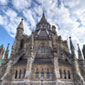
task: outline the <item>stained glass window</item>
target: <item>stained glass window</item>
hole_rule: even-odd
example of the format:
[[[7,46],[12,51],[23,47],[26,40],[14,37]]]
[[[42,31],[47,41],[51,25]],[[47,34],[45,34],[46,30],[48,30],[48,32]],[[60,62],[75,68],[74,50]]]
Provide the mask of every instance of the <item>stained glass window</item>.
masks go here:
[[[38,78],[39,78],[39,71],[37,67],[36,72],[36,73],[35,77]]]
[[[47,79],[51,78],[50,77],[50,71],[47,67]]]
[[[41,73],[41,77],[44,78],[44,69],[42,67]]]

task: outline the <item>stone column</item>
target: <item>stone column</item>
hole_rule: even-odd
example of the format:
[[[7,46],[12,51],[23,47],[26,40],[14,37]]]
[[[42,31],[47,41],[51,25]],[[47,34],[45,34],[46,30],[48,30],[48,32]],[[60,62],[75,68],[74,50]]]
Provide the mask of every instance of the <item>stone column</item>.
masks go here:
[[[54,53],[54,69],[56,81],[56,85],[58,85],[58,84],[60,80],[60,75],[59,70],[58,57],[56,53]]]
[[[8,83],[10,83],[10,80],[11,82],[13,75],[12,77],[13,72],[12,67],[12,60],[9,60],[6,70],[6,71],[2,78],[2,84],[0,85],[6,85],[6,81]]]
[[[25,76],[25,81],[28,82],[26,85],[30,85],[31,78],[32,68],[33,60],[35,60],[31,57],[29,57],[27,61],[27,68]]]
[[[81,84],[84,80],[84,79],[81,74],[80,71],[77,59],[74,59],[73,62],[73,78],[75,82],[75,85],[76,85],[80,82]]]
[[[58,58],[56,54],[57,53],[54,53],[55,57],[54,58],[54,69],[56,77],[56,79],[59,79],[60,78],[59,69]]]

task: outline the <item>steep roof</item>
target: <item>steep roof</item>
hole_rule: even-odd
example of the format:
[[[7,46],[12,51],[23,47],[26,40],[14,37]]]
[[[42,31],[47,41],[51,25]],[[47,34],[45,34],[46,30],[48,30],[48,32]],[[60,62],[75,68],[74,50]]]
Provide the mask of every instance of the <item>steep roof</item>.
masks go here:
[[[42,16],[38,24],[37,23],[37,27],[39,24],[44,24],[42,23],[49,24],[45,16],[44,11],[42,15]]]

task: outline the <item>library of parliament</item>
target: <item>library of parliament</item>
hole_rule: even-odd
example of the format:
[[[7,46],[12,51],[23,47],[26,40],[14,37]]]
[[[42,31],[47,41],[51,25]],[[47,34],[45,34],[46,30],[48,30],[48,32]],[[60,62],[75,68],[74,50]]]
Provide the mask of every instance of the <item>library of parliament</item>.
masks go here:
[[[1,64],[0,69],[0,85],[85,85],[85,45],[81,53],[81,51],[78,43],[78,58],[76,58],[75,53],[75,49],[73,45],[71,37],[69,37],[69,45],[71,46],[68,46],[67,41],[68,40],[62,40],[62,37],[57,35],[56,26],[54,25],[50,25],[50,24],[47,20],[44,13],[43,13],[41,18],[39,22],[38,22],[34,31],[29,36],[24,34],[23,19],[21,19],[20,23],[17,28],[16,35],[14,42],[12,46],[10,58],[8,58],[9,48],[9,43],[4,53],[4,49],[3,45],[0,46],[0,59],[2,58],[3,52],[4,54],[4,58]],[[83,52],[84,57],[82,56],[82,52]],[[69,53],[69,48],[67,47],[70,47],[70,51]]]

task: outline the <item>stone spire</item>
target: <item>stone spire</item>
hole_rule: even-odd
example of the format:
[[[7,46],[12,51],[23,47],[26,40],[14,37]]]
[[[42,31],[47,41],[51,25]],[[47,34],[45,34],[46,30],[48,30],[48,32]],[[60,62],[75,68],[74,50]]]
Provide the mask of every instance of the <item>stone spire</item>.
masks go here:
[[[3,43],[0,47],[0,60],[2,57],[4,52],[4,48]]]
[[[79,45],[80,44],[77,44],[78,48],[78,56],[79,60],[83,60],[83,58],[81,52]]]
[[[41,18],[36,27],[36,30],[48,29],[52,29],[49,27],[51,27],[47,20],[45,16],[44,12],[44,10]],[[47,25],[48,25],[48,26],[47,27]]]
[[[46,18],[45,17],[44,11],[43,10],[43,14],[41,19],[40,22],[47,22]]]
[[[16,37],[18,39],[22,39],[23,35],[24,28],[23,27],[23,19],[21,19],[21,21],[17,28],[17,32]]]
[[[71,37],[69,37],[70,41],[70,47],[71,53],[74,53],[74,47],[72,42]]]
[[[49,24],[46,19],[44,12],[44,10],[41,18],[38,24],[37,25],[45,23],[45,24]]]
[[[8,59],[9,48],[9,44],[8,42],[7,48],[5,52],[5,56],[4,59]]]
[[[85,45],[83,45],[83,49],[82,50],[84,58],[85,60]]]
[[[21,29],[24,30],[23,27],[23,18],[22,18],[20,23],[17,28],[17,29]]]
[[[75,50],[72,42],[71,37],[69,37],[70,41],[70,46],[71,54],[72,58],[75,57]]]

